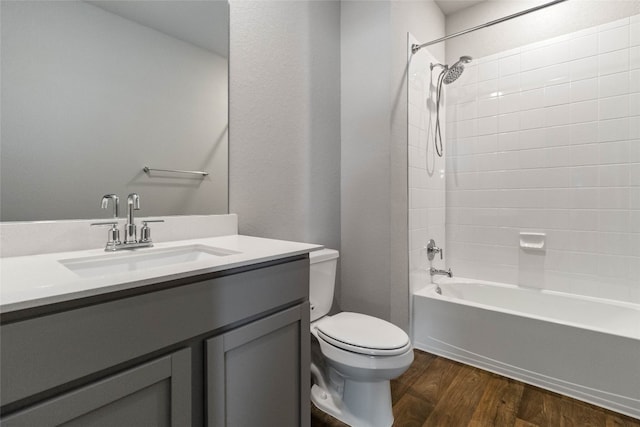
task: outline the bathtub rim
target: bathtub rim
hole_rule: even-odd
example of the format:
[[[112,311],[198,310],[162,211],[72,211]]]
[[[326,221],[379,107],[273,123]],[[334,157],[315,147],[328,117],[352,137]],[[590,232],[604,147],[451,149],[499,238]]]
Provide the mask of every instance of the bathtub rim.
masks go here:
[[[524,312],[476,302],[439,294],[436,291],[436,285],[460,284],[464,286],[477,284],[493,286],[513,290],[520,292],[527,292],[538,293],[546,295],[575,299],[621,307],[639,312],[640,315],[640,304],[631,303],[615,300],[575,294],[545,289],[529,288],[511,284],[459,277],[448,278],[444,277],[436,280],[432,283],[423,286],[412,293],[412,297],[425,297],[445,301],[451,303],[465,305],[512,315],[530,318],[542,321],[560,324],[601,333],[607,334],[629,339],[640,341],[640,331],[635,335],[618,332],[609,329],[597,327],[576,322],[566,321],[551,317],[545,316],[540,316],[533,314]]]

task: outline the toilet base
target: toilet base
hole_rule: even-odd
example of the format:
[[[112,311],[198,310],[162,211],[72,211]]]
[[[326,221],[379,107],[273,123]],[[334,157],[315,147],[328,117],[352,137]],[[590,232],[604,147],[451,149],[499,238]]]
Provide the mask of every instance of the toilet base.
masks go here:
[[[315,383],[311,390],[311,399],[315,406],[339,420],[353,427],[390,427],[393,423],[394,419],[392,411],[390,385],[390,381],[372,382],[356,382],[345,378],[343,392],[341,397],[337,392],[328,390]]]

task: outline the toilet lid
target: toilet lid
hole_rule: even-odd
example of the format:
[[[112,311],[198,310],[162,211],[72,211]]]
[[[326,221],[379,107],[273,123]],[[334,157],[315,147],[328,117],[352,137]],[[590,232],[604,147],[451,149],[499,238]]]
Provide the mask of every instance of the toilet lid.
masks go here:
[[[378,318],[358,313],[342,312],[328,318],[318,323],[316,327],[320,337],[334,346],[353,352],[372,355],[395,355],[404,353],[411,348],[409,337],[402,329],[388,322]]]

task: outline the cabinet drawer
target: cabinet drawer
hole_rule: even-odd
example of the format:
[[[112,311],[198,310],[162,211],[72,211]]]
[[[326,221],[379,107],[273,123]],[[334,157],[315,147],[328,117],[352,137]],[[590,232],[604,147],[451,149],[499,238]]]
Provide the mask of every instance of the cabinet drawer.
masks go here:
[[[309,262],[305,258],[293,261],[130,297],[3,325],[0,328],[2,338],[0,375],[1,401],[3,406],[25,398],[186,340],[259,315],[284,305],[308,299]]]

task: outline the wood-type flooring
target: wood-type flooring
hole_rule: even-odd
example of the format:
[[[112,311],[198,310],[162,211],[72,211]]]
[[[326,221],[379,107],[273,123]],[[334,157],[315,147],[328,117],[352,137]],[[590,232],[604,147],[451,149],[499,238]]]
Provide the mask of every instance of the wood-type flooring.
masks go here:
[[[410,368],[399,378],[391,382],[394,422],[395,427],[431,426],[436,427],[634,427],[640,427],[639,420],[479,369],[424,352],[415,349],[415,359]],[[311,427],[344,427],[344,424],[320,411],[312,404]]]

